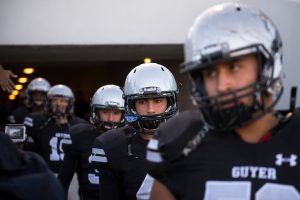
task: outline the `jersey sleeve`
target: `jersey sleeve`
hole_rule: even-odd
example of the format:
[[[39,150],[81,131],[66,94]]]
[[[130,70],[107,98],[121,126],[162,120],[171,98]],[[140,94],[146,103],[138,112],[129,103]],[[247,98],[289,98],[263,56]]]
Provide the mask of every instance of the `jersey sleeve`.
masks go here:
[[[12,114],[8,116],[8,119],[9,123],[16,124],[22,124],[24,120],[25,116],[27,116],[31,111],[30,109],[24,106],[21,106],[19,107],[11,113]]]
[[[148,174],[147,174],[136,195],[137,199],[138,200],[149,200],[154,181],[154,178]]]
[[[41,153],[35,141],[36,139],[37,141],[37,137],[40,132],[40,128],[42,121],[42,119],[45,119],[44,116],[37,116],[33,114],[29,114],[24,118],[24,122],[23,123],[26,127],[26,131],[27,137],[23,148],[24,150],[36,152],[36,153],[41,154]]]
[[[31,113],[24,118],[24,122],[23,122],[26,127],[26,129],[27,135],[33,137],[33,138],[36,137],[37,134],[39,134],[41,128],[45,123],[49,122],[50,118],[45,114],[33,113]]]
[[[92,151],[92,165],[94,169],[99,170],[105,166],[108,162],[107,155],[105,151],[105,147],[100,138],[101,137],[97,137],[94,142],[93,144]]]
[[[94,167],[100,172],[100,185],[99,189],[100,199],[104,199],[117,200],[121,199],[122,195],[122,173],[119,168],[122,151],[120,148],[126,143],[126,138],[123,133],[123,128],[119,129],[113,130],[107,132],[96,138],[96,139],[93,145],[92,154],[92,163]]]
[[[119,168],[119,160],[124,154],[123,150],[122,150],[127,143],[127,139],[124,132],[124,128],[119,128],[121,129],[116,129],[108,131],[97,137],[94,142],[92,150],[92,162],[94,167],[99,170],[102,166],[108,165],[112,167],[113,168]]]
[[[30,115],[29,115],[25,117],[24,120],[23,124],[26,126],[26,131],[28,136],[32,136],[32,132],[34,125],[34,120],[32,116]]]

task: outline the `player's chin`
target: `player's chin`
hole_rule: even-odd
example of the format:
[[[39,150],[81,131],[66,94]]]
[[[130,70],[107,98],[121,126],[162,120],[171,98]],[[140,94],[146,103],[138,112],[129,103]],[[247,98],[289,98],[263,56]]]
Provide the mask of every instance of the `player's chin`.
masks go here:
[[[218,99],[218,107],[222,109],[230,109],[236,106],[238,103],[237,101],[231,98],[229,100],[228,98],[226,99],[222,98],[224,99]]]
[[[234,108],[236,104],[234,103],[229,103],[231,104],[226,104],[221,106],[221,109],[225,109],[223,110],[228,109]]]

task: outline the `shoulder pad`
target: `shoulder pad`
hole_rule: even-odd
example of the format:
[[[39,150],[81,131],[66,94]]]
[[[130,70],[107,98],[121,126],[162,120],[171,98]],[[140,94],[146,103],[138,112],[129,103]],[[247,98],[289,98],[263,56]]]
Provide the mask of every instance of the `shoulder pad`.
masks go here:
[[[284,138],[285,138],[284,140],[290,141],[290,145],[294,144],[296,147],[297,149],[298,145],[300,128],[299,124],[300,118],[300,109],[295,109],[295,111],[294,112],[290,112],[285,115],[286,116],[276,128],[275,126],[275,131],[281,130],[277,133],[284,133],[279,135]]]
[[[88,123],[82,122],[84,123],[78,123],[70,127],[69,131],[71,135],[72,133],[72,135],[75,134],[80,134],[80,133],[89,131],[94,129],[93,125],[92,125]]]
[[[147,148],[147,160],[154,162],[161,162],[165,160],[171,161],[176,159],[183,155],[187,156],[189,153],[197,147],[208,130],[208,127],[204,124],[199,111],[186,111],[169,120],[161,125],[154,136],[149,142]]]
[[[15,110],[12,112],[12,115],[16,116],[21,115],[29,115],[27,114],[31,113],[31,109],[28,108],[24,106],[20,106],[22,107],[19,107]]]
[[[47,114],[36,113],[32,113],[28,115],[27,115],[24,120],[24,125],[28,126],[29,127],[40,127],[44,122],[48,120],[48,118]]]
[[[128,137],[130,137],[128,134],[128,127],[124,127],[120,128],[114,129],[107,131],[97,138],[101,143],[105,144],[105,148],[108,149],[113,149],[117,147],[121,144],[125,142],[127,142]]]
[[[15,110],[13,111],[11,115],[9,115],[8,120],[11,123],[15,124],[19,124],[23,123],[25,116],[27,116],[31,111],[30,109],[24,106],[20,106],[22,107],[19,107]]]
[[[127,155],[127,147],[129,135],[128,137],[127,133],[129,128],[127,127],[123,127],[121,128],[115,129],[108,131],[97,137],[94,143],[92,150],[92,161],[94,165],[97,168],[101,167],[104,164],[108,164],[113,167],[117,167],[119,162],[122,157]]]
[[[81,118],[77,117],[71,117],[73,118],[69,119],[69,122],[71,125],[72,126],[79,123],[89,123],[87,121]]]
[[[80,124],[76,124],[70,127],[69,132],[71,138],[72,146],[73,149],[77,149],[78,151],[82,151],[82,148],[84,148],[88,146],[91,146],[96,137],[97,136],[101,134],[103,132],[99,132],[92,124],[86,123],[78,123]]]

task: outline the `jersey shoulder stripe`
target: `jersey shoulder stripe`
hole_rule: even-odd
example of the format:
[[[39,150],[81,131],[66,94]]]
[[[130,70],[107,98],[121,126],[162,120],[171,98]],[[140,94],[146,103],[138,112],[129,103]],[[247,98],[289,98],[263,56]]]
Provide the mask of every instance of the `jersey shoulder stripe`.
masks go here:
[[[104,149],[96,148],[92,148],[92,162],[96,162],[107,163],[107,159]]]
[[[185,148],[191,140],[192,141],[203,129],[208,130],[202,120],[200,112],[198,111],[186,111],[173,118],[162,124],[159,128],[151,141],[148,145],[147,154],[150,162],[153,158],[157,163],[161,159],[157,151],[164,151],[160,154],[164,155],[164,159],[169,160],[174,160],[178,158],[182,155]]]

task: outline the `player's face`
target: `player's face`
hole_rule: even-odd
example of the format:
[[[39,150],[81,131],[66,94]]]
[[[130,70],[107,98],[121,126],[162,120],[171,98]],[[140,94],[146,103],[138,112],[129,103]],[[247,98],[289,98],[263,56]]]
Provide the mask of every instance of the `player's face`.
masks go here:
[[[45,100],[46,100],[47,96],[45,92],[35,91],[34,92],[33,91],[31,95],[32,101],[38,102],[41,101],[41,102]]]
[[[51,105],[53,113],[54,112],[58,112],[65,113],[68,106],[68,99],[67,99],[64,97],[53,97],[51,101]]]
[[[120,122],[122,117],[122,111],[117,109],[99,109],[99,117],[102,121],[109,122]]]
[[[208,69],[203,71],[203,78],[205,86],[208,96],[212,97],[218,95],[227,93],[247,86],[256,82],[257,78],[258,70],[258,66],[256,57],[252,55],[247,55],[235,60],[229,62],[217,64],[218,65],[213,66]],[[252,97],[248,95],[240,99],[240,102],[246,105],[251,105],[252,101]],[[241,95],[250,92],[255,89],[252,87],[248,89],[238,92],[237,91],[237,95]],[[217,100],[221,102],[225,100],[229,100],[233,98],[232,95],[224,96]],[[225,108],[229,108],[234,106],[234,101],[230,101],[221,107]]]
[[[160,114],[164,112],[166,112],[165,111],[167,107],[167,98],[165,97],[161,97],[163,98],[156,98],[142,99],[136,100],[135,105],[136,110],[138,114],[143,116]]]

